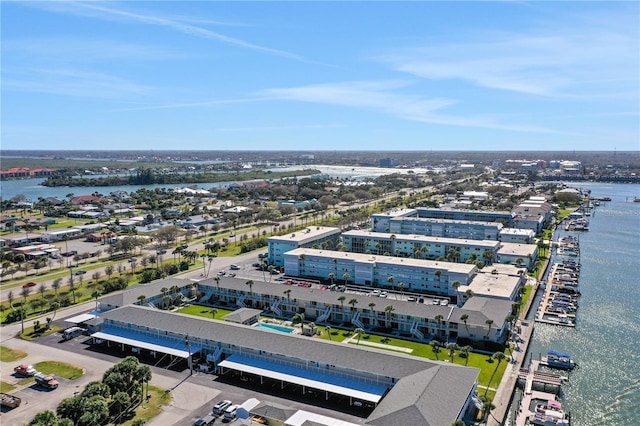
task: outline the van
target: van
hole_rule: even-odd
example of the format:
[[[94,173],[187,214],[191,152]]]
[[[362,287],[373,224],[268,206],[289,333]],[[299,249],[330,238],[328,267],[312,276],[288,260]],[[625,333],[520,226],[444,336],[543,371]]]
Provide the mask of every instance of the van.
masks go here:
[[[230,405],[224,412],[224,420],[228,422],[234,420],[236,416],[237,410],[239,407],[239,405]]]
[[[232,405],[232,402],[228,400],[222,400],[217,403],[213,406],[212,413],[215,415],[222,415],[227,408]]]
[[[77,327],[71,327],[63,331],[63,340],[69,340],[81,335],[84,333],[84,329],[76,326]]]

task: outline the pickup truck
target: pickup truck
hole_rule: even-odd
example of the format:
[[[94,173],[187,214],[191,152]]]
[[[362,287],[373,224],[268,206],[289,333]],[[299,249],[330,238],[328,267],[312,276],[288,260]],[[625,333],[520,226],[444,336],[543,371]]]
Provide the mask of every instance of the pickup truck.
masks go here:
[[[21,398],[5,393],[0,393],[0,402],[3,407],[6,407],[11,409],[16,408],[21,404]]]
[[[15,373],[21,376],[28,377],[34,376],[37,372],[35,368],[33,366],[29,365],[22,364],[15,367],[14,370]]]
[[[57,389],[58,385],[59,385],[58,381],[56,381],[54,377],[50,375],[46,375],[42,373],[37,373],[35,376],[35,380],[38,385],[50,390]]]

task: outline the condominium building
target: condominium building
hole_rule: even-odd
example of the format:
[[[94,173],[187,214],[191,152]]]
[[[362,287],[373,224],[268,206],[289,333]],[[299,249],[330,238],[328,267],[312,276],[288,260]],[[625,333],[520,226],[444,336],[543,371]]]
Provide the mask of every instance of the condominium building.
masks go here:
[[[313,247],[322,248],[335,248],[339,240],[341,230],[339,228],[316,226],[311,226],[299,231],[294,232],[279,236],[275,236],[268,238],[268,261],[270,265],[280,266],[284,265],[284,254],[292,250],[299,248]]]
[[[463,263],[470,259],[484,261],[495,258],[501,243],[495,240],[481,240],[437,237],[411,234],[394,234],[357,230],[353,230],[342,233],[343,244],[348,252],[382,255],[393,255],[403,257],[411,257],[417,259],[426,259],[435,260],[440,258],[455,262]]]
[[[477,266],[470,264],[437,261],[347,252],[300,248],[284,254],[285,274],[293,276],[316,278],[327,280],[330,276],[337,280],[342,280],[346,283],[382,288],[393,288],[402,282],[405,290],[455,297],[455,289],[451,286],[455,281],[463,285],[469,283],[476,272]]]

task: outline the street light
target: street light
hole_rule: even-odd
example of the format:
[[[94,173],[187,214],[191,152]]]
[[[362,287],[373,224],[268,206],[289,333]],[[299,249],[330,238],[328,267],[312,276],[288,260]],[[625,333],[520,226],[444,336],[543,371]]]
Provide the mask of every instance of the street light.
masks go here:
[[[189,336],[187,334],[185,341],[186,346],[187,344],[188,354],[188,363],[190,370],[190,375],[193,375],[193,368],[191,356],[191,349]]]

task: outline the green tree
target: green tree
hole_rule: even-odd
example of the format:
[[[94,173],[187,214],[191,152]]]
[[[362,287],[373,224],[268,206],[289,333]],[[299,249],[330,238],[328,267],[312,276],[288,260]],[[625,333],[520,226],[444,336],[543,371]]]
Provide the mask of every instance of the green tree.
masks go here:
[[[359,345],[359,343],[361,336],[365,333],[364,329],[360,328],[356,328],[354,331],[355,334],[357,334],[357,345]]]
[[[438,355],[440,351],[441,344],[438,340],[432,339],[429,344],[431,345],[432,349],[433,352],[436,357],[437,360],[439,360]]]
[[[501,363],[506,357],[506,355],[502,352],[496,352],[492,355],[492,359],[496,360],[498,361],[493,371],[489,381],[485,390],[484,396],[486,397],[488,391],[495,374],[497,371]]]

